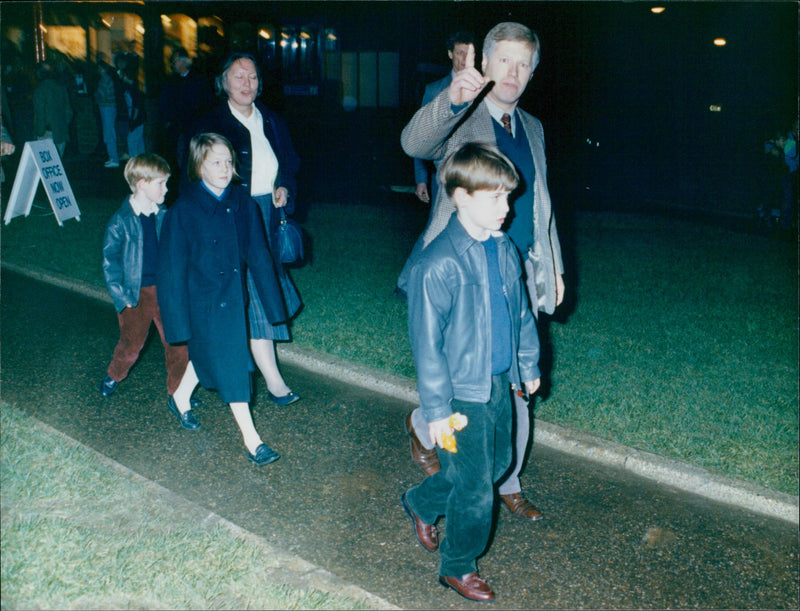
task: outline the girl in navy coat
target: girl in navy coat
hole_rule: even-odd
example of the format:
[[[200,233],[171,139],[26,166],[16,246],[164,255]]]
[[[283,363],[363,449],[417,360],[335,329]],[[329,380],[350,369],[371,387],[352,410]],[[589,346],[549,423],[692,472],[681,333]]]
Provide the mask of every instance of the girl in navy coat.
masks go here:
[[[260,466],[272,462],[280,456],[262,441],[254,426],[249,405],[252,393],[251,373],[253,365],[248,347],[247,309],[248,297],[246,277],[248,269],[271,324],[283,323],[287,318],[258,207],[244,187],[230,184],[234,174],[234,152],[229,140],[217,134],[207,133],[195,136],[190,143],[188,170],[191,181],[167,213],[163,224],[158,267],[158,295],[166,337],[170,343],[188,342],[190,363],[186,375],[194,375],[202,386],[218,390],[223,401],[229,403],[244,440],[249,459]],[[168,405],[184,427],[195,420],[190,409],[183,412],[171,401]]]
[[[293,146],[288,126],[278,114],[270,110],[258,99],[263,85],[259,67],[255,57],[247,53],[234,52],[228,58],[215,82],[218,94],[227,100],[198,121],[194,133],[217,133],[226,137],[232,144],[236,153],[238,174],[242,185],[247,188],[260,209],[267,232],[267,240],[274,258],[288,316],[294,317],[303,303],[287,271],[277,260],[274,236],[278,230],[281,208],[288,216],[294,213],[297,188],[296,174],[299,168],[300,160]],[[270,325],[257,298],[253,298],[248,307],[251,353],[266,382],[269,400],[280,406],[286,406],[299,400],[300,396],[288,386],[279,369],[274,342],[291,341],[288,324]],[[247,286],[252,287],[250,279]]]

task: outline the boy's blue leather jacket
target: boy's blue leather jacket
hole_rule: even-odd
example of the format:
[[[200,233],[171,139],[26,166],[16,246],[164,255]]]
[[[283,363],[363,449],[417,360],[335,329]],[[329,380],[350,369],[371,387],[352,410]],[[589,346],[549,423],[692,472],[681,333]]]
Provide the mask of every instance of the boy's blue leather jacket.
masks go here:
[[[488,403],[491,392],[491,317],[486,256],[482,244],[470,237],[454,213],[446,228],[423,252],[419,261],[412,269],[408,290],[410,340],[416,364],[420,402],[424,417],[430,422],[450,417],[452,399],[481,403]],[[518,254],[506,234],[497,235],[499,262],[511,318],[513,362],[509,373],[511,383],[519,387],[521,383],[538,379],[539,342],[534,319],[529,307]]]

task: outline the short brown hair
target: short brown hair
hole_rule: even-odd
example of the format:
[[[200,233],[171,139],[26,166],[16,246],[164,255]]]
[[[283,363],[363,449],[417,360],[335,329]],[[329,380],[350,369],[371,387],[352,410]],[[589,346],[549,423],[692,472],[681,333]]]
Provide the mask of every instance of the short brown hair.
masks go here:
[[[162,178],[169,177],[171,173],[170,167],[167,161],[160,156],[154,153],[144,153],[129,159],[124,168],[124,176],[131,189],[134,190],[138,182],[143,179],[147,181]]]
[[[448,196],[452,198],[455,189],[460,187],[466,190],[470,195],[479,190],[487,190],[491,191],[502,189],[512,191],[519,185],[519,175],[512,162],[493,145],[474,142],[469,142],[462,146],[448,157],[438,171],[439,180],[445,189]]]
[[[191,182],[195,182],[202,179],[200,168],[211,149],[216,145],[223,145],[230,151],[234,165],[234,177],[239,177],[235,170],[236,158],[235,150],[229,140],[220,134],[212,133],[203,133],[195,136],[191,139],[189,147],[188,166],[188,176]]]

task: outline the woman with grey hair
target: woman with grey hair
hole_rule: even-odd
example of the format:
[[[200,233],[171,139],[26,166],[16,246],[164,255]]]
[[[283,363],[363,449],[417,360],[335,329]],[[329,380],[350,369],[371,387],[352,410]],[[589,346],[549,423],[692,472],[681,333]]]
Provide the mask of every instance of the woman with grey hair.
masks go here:
[[[278,209],[283,208],[287,214],[292,214],[297,187],[296,174],[299,168],[299,158],[294,149],[287,125],[278,114],[268,109],[258,98],[262,89],[261,73],[253,55],[236,52],[229,57],[215,83],[217,92],[224,100],[220,105],[200,120],[195,128],[194,133],[216,133],[225,136],[232,144],[236,153],[236,170],[243,185],[259,205],[266,230],[268,244],[276,264],[287,312],[291,318],[297,314],[302,304],[298,293],[277,255],[273,238],[279,225]],[[287,405],[301,399],[287,385],[279,371],[274,341],[290,341],[288,324],[271,325],[265,316],[263,307],[248,274],[250,346],[253,357],[267,384],[269,398],[278,405]]]

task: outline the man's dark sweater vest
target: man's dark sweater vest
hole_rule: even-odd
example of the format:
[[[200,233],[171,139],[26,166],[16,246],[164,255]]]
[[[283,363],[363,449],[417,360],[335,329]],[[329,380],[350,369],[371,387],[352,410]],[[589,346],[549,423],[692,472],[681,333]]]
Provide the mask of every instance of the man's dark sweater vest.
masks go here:
[[[510,224],[506,231],[519,252],[524,259],[533,241],[533,212],[535,169],[532,155],[525,132],[515,112],[511,119],[516,122],[516,136],[512,137],[502,126],[498,121],[493,120],[496,139],[499,150],[513,162],[520,176],[520,184],[509,198],[509,204],[513,212]]]

